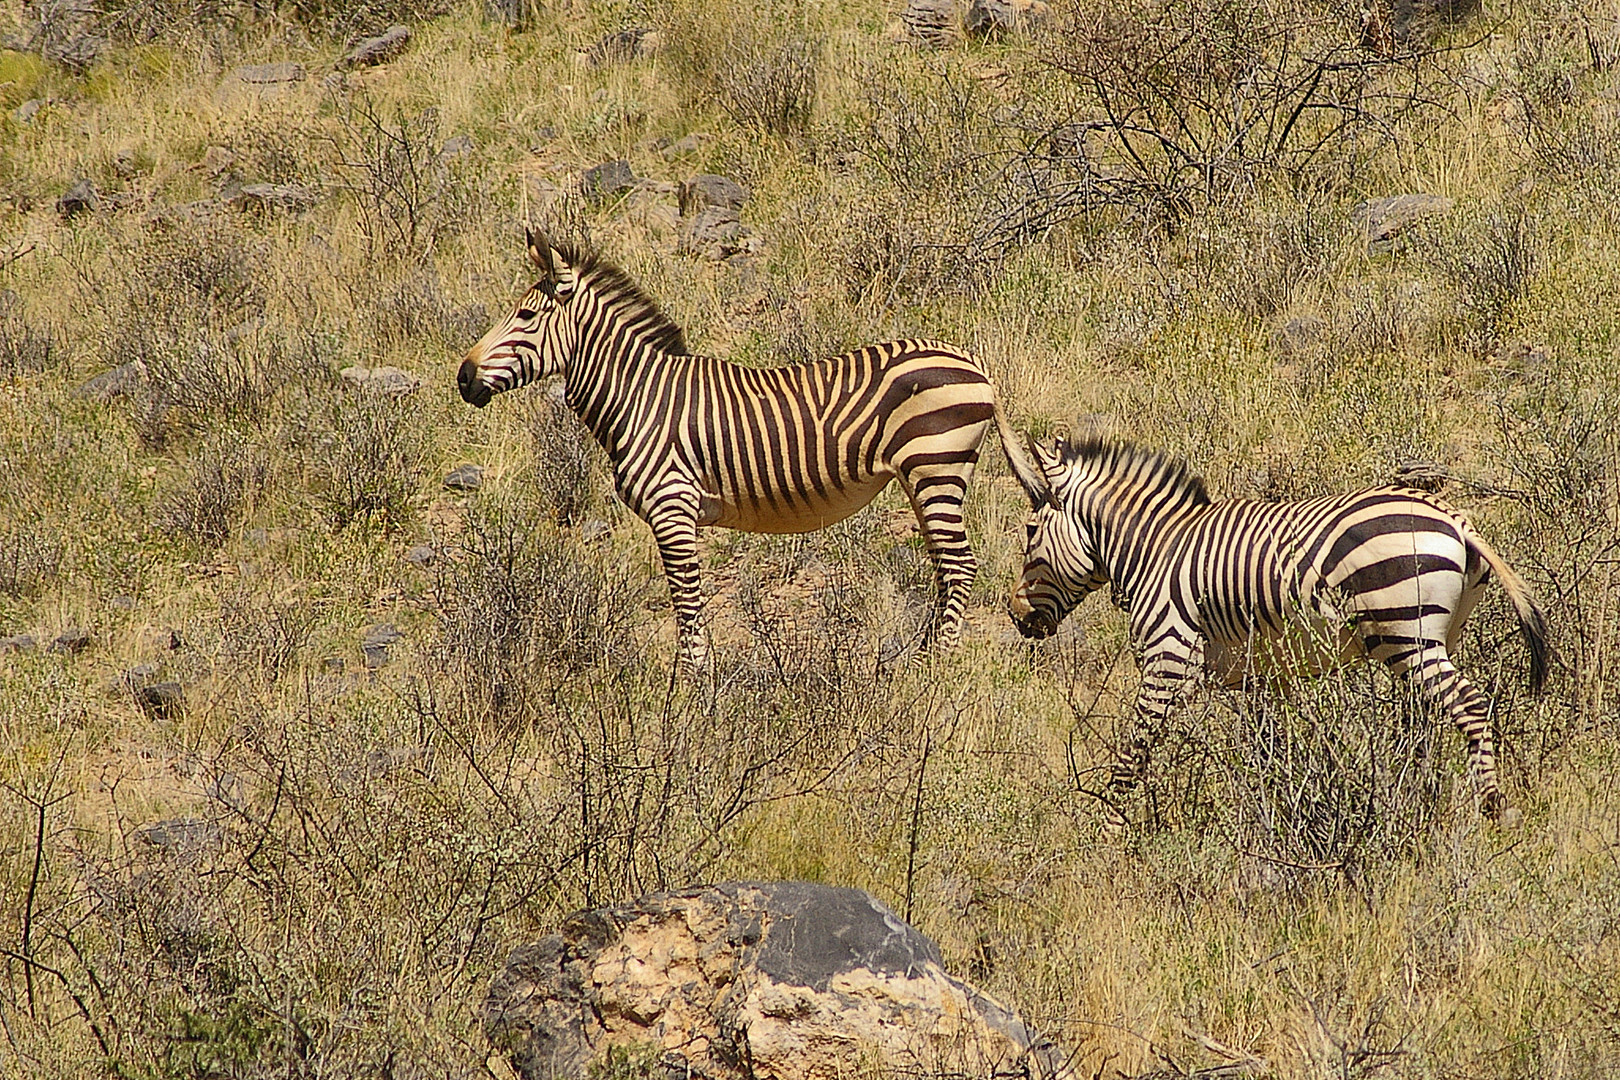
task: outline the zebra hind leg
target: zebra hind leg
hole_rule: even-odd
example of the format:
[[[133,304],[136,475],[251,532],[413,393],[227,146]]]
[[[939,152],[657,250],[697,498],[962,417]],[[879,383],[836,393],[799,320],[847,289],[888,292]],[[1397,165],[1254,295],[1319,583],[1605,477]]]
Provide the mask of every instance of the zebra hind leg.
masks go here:
[[[966,535],[963,508],[965,493],[972,474],[973,461],[944,468],[918,468],[900,476],[910,500],[935,569],[937,598],[919,657],[929,653],[949,651],[959,645],[966,609],[977,570],[977,562]]]
[[[1511,825],[1518,817],[1517,812],[1508,806],[1497,782],[1493,734],[1488,699],[1455,665],[1444,650],[1436,648],[1408,667],[1407,674],[1425,701],[1444,710],[1451,718],[1467,742],[1471,768],[1482,815]]]
[[[657,508],[648,515],[666,575],[677,628],[677,665],[690,674],[702,673],[708,666],[708,645],[703,630],[695,509],[680,502],[671,502]]]

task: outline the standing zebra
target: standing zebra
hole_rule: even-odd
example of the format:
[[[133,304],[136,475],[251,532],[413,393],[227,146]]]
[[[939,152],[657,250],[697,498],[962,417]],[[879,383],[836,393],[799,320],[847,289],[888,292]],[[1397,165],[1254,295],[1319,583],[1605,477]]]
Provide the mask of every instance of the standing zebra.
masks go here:
[[[1143,679],[1135,707],[1135,730],[1115,769],[1115,789],[1129,788],[1140,774],[1165,718],[1203,671],[1233,686],[1251,669],[1316,673],[1364,656],[1410,679],[1422,699],[1447,711],[1466,739],[1483,812],[1494,819],[1506,808],[1497,783],[1487,699],[1451,661],[1464,623],[1493,571],[1517,612],[1529,653],[1531,689],[1541,690],[1550,660],[1544,615],[1522,580],[1457,512],[1421,491],[1390,486],[1297,502],[1211,501],[1203,484],[1179,461],[1126,443],[1092,437],[1047,449],[1031,443],[1037,469],[1013,462],[1031,503],[1024,568],[1010,601],[1010,614],[1024,636],[1046,637],[1088,593],[1111,582],[1117,603],[1130,614],[1132,639]]]
[[[988,427],[994,419],[1009,455],[1022,454],[983,370],[971,354],[939,342],[912,340],[868,346],[832,359],[762,370],[687,353],[682,333],[624,273],[588,251],[552,243],[531,232],[527,236],[528,255],[542,275],[513,311],[470,349],[458,372],[462,399],[482,408],[494,395],[552,375],[563,375],[567,402],[610,456],[618,494],[653,530],[669,585],[678,630],[680,661],[697,670],[707,659],[701,627],[697,529],[708,524],[768,534],[808,532],[839,522],[867,505],[893,479],[898,479],[911,503],[935,566],[939,595],[931,634],[942,647],[956,644],[976,565],[964,527],[962,504]]]

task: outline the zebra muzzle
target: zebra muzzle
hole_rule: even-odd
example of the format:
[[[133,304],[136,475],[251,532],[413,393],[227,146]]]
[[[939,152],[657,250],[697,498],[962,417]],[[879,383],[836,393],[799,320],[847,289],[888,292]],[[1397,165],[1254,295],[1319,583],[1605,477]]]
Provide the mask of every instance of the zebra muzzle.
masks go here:
[[[458,371],[458,386],[460,394],[464,401],[478,408],[486,406],[492,398],[493,392],[479,377],[479,368],[475,361],[468,359],[463,362]]]
[[[1037,610],[1033,610],[1023,616],[1010,612],[1013,622],[1024,638],[1042,639],[1049,637],[1057,631],[1058,623],[1050,614]]]

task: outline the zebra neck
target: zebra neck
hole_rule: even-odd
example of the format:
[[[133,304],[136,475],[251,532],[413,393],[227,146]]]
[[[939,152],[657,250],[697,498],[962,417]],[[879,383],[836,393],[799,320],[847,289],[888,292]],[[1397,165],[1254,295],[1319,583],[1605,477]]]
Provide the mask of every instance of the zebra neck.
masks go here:
[[[582,331],[580,350],[564,375],[565,400],[608,454],[616,460],[637,403],[644,400],[648,371],[660,355],[644,342],[618,332],[620,328],[611,324]]]
[[[1152,564],[1157,556],[1175,541],[1198,506],[1179,501],[1171,506],[1145,507],[1128,502],[1098,508],[1088,515],[1088,525],[1097,544],[1099,561],[1116,593],[1132,601],[1152,578]]]

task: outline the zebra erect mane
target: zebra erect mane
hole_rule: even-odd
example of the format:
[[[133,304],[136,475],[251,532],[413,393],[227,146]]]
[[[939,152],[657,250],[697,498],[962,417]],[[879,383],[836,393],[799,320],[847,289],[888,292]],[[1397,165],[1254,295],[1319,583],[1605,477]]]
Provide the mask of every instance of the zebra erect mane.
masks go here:
[[[1095,464],[1104,475],[1133,471],[1144,480],[1161,481],[1185,495],[1190,505],[1207,505],[1212,502],[1202,478],[1192,471],[1186,462],[1177,456],[1097,434],[1087,434],[1064,444],[1063,460],[1066,465]]]
[[[635,280],[619,267],[595,251],[578,244],[566,242],[554,242],[553,247],[574,270],[581,284],[587,284],[602,300],[618,309],[628,321],[634,324],[641,338],[650,346],[668,355],[687,355],[688,351],[683,332]]]

